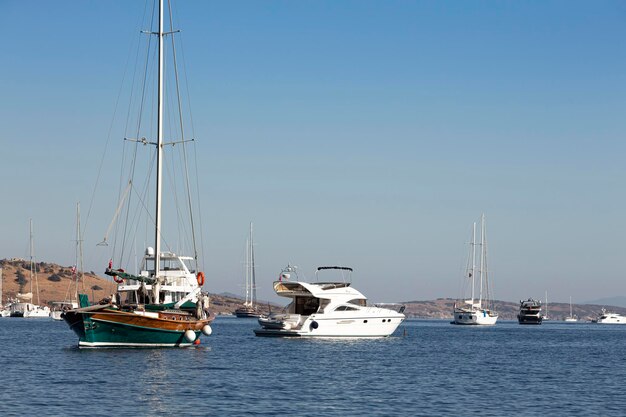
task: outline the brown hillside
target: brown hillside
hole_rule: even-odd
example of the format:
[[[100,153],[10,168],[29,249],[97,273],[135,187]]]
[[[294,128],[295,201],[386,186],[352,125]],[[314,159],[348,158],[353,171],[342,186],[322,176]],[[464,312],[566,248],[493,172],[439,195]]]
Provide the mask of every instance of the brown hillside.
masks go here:
[[[70,297],[74,280],[71,266],[62,266],[55,264],[38,261],[35,265],[36,276],[34,273],[32,285],[33,302],[37,304],[37,287],[39,291],[39,298],[41,306],[56,301],[61,301]],[[5,259],[0,261],[0,268],[2,268],[2,280],[3,302],[16,298],[17,293],[27,293],[31,291],[30,265],[28,260],[16,259]],[[93,272],[85,272],[83,281],[79,286],[79,291],[89,294],[90,299],[99,300],[107,296],[115,289],[110,280],[98,276]]]

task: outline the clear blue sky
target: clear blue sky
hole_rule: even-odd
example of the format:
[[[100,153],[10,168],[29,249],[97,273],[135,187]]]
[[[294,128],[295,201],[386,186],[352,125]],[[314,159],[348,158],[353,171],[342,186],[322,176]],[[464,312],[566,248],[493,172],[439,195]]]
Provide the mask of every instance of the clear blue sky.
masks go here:
[[[553,301],[581,301],[626,294],[624,263],[626,248],[626,141],[626,3],[619,1],[493,1],[471,2],[407,1],[177,1],[200,159],[206,270],[209,291],[241,293],[243,253],[249,220],[255,223],[260,298],[271,298],[271,282],[289,261],[310,277],[318,264],[345,264],[355,268],[354,285],[375,302],[457,297],[471,224],[485,211],[488,223],[489,257],[496,298],[510,300],[548,295]],[[28,256],[28,219],[33,217],[37,260],[73,264],[74,208],[78,200],[87,211],[130,48],[138,34],[144,1],[4,1],[0,1],[0,93],[1,185],[0,258]],[[114,204],[93,207],[85,237],[86,268],[102,273],[108,259],[96,248],[113,216]],[[114,196],[115,186],[98,192]]]

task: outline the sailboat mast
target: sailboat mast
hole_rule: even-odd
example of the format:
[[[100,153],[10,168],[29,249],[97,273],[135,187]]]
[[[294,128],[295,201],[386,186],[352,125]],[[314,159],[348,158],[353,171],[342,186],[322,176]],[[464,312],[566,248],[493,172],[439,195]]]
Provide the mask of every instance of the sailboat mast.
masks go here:
[[[75,300],[78,300],[79,284],[79,280],[82,284],[83,280],[83,252],[81,235],[80,222],[80,201],[77,204],[77,220],[76,229],[77,237],[76,235],[77,243],[77,260],[76,260],[78,271],[75,272],[76,276],[75,291]]]
[[[472,267],[471,271],[472,279],[471,299],[472,307],[474,303],[475,291],[474,287],[475,281],[476,257],[475,249],[476,247],[476,222],[473,223],[472,242]]]
[[[481,217],[481,240],[480,245],[481,249],[480,258],[480,284],[479,301],[479,305],[483,306],[482,305],[483,291],[483,282],[486,275],[485,266],[485,219],[484,212]]]
[[[253,225],[251,221],[250,226],[250,241],[251,263],[251,287],[252,293],[251,306],[255,308],[256,300],[256,290],[255,267],[254,251],[253,234]]]
[[[161,224],[162,174],[163,124],[163,66],[164,56],[163,58],[164,17],[163,8],[164,10],[163,0],[159,0],[159,18],[158,41],[158,100],[157,129],[157,147],[156,186],[156,198],[155,221],[155,262],[154,277],[158,280],[160,264],[161,244]]]
[[[251,281],[250,272],[250,241],[249,237],[246,241],[246,247],[245,270],[245,301],[244,305],[248,307],[250,300],[250,279]]]
[[[33,238],[32,223],[32,219],[33,218],[29,219],[29,261],[30,273],[29,277],[30,281],[30,290],[31,296],[32,298],[33,284]]]

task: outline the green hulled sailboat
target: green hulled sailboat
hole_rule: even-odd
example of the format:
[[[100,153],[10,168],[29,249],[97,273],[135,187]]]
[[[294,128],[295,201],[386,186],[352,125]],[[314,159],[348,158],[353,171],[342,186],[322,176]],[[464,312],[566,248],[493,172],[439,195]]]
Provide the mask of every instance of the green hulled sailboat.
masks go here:
[[[156,142],[150,142],[140,135],[141,113],[137,121],[137,139],[124,139],[137,148],[144,145],[152,145],[155,151],[151,162],[156,166],[156,178],[151,178],[152,168],[148,167],[145,183],[155,181],[155,203],[153,212],[148,213],[145,190],[135,190],[134,185],[138,163],[134,160],[130,163],[128,185],[121,198],[115,217],[126,207],[126,218],[135,220],[135,226],[121,228],[123,237],[116,239],[109,264],[105,273],[113,278],[117,286],[116,291],[110,298],[91,305],[86,294],[79,294],[79,307],[65,312],[62,316],[79,338],[79,347],[171,347],[190,346],[199,343],[201,334],[208,335],[212,332],[210,324],[214,318],[209,310],[209,295],[202,292],[205,276],[199,270],[193,222],[193,209],[187,167],[187,143],[193,141],[185,138],[183,126],[182,106],[180,97],[174,107],[178,112],[178,119],[168,127],[168,132],[175,132],[180,135],[180,139],[165,143],[163,137],[164,38],[176,34],[175,30],[164,31],[164,9],[163,0],[159,0],[158,11],[158,30],[143,32],[158,38],[158,54],[147,53],[146,57],[158,56],[156,122]],[[182,174],[172,177],[168,183],[174,184],[178,178],[187,194],[181,199],[182,191],[177,188],[166,194],[174,200],[186,201],[187,207],[183,210],[173,210],[176,214],[175,228],[191,234],[191,239],[181,238],[178,246],[188,245],[195,256],[183,256],[162,248],[167,242],[163,237],[162,213],[163,153],[165,145],[177,145],[170,148],[181,152],[177,159],[183,162]],[[114,268],[112,263],[122,265],[129,262],[128,249],[133,246],[129,231],[137,231],[142,220],[154,234],[154,245],[145,250],[142,263],[137,274],[131,274],[120,268]],[[175,92],[179,92],[175,42],[168,54],[173,58],[175,86]],[[136,205],[131,209],[130,190],[136,191],[137,198]],[[180,213],[189,213],[188,223],[182,223]],[[142,101],[139,108],[150,108]],[[141,91],[142,99],[151,95]],[[118,241],[122,249],[117,253]],[[172,167],[168,163],[168,174]],[[103,242],[108,246],[106,236]],[[149,47],[155,43],[148,42]]]

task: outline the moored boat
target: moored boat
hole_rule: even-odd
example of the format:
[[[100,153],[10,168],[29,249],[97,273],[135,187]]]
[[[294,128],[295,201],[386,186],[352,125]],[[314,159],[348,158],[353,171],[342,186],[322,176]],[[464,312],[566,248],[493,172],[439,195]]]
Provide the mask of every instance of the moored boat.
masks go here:
[[[455,302],[453,310],[453,320],[450,324],[469,325],[495,325],[499,315],[495,311],[491,295],[491,284],[488,273],[487,264],[487,250],[485,218],[484,213],[481,217],[480,246],[479,264],[477,269],[476,260],[477,256],[476,249],[476,223],[473,223],[472,232],[472,237],[466,270],[466,278],[469,285],[469,294],[464,291],[462,298]],[[476,297],[476,288],[478,285],[478,297]],[[476,276],[478,270],[478,279]]]
[[[386,337],[392,334],[405,319],[404,306],[398,304],[394,310],[390,304],[384,306],[376,305],[368,306],[366,297],[352,286],[347,280],[323,282],[306,282],[298,280],[291,281],[292,273],[297,277],[296,267],[288,266],[280,273],[279,280],[272,284],[277,295],[291,299],[291,303],[285,308],[285,312],[272,314],[258,318],[261,328],[253,330],[257,336],[308,337]],[[318,267],[316,273],[326,270],[334,270],[343,273],[352,273],[352,268],[338,266]]]
[[[578,318],[577,317],[573,315],[572,303],[572,299],[570,295],[570,315],[564,318],[564,322],[578,322]],[[545,321],[545,318],[544,319]]]
[[[543,320],[541,309],[541,301],[535,300],[531,298],[524,301],[520,301],[520,307],[519,312],[517,316],[519,324],[530,325],[540,325]]]
[[[141,102],[137,125],[147,129],[146,136],[156,132],[156,140],[152,142],[139,134],[136,139],[125,138],[125,143],[134,148],[129,163],[127,188],[120,198],[114,221],[123,208],[135,214],[125,217],[134,223],[120,228],[121,253],[116,252],[116,244],[112,247],[110,260],[105,272],[117,285],[115,295],[96,304],[89,301],[86,294],[78,294],[79,307],[62,313],[62,317],[79,338],[78,347],[182,347],[200,344],[200,334],[209,335],[212,331],[210,324],[215,316],[209,311],[209,296],[201,291],[206,278],[200,270],[194,220],[198,210],[193,204],[188,165],[188,142],[194,141],[185,136],[181,101],[179,96],[174,110],[168,114],[167,134],[179,136],[176,141],[164,142],[163,94],[165,45],[164,37],[169,36],[172,41],[169,53],[173,60],[175,87],[171,90],[179,93],[174,36],[178,31],[172,28],[164,29],[164,1],[160,0],[152,20],[159,26],[143,33],[159,38],[157,42],[147,42],[148,49],[147,56],[157,56],[157,76],[149,79],[156,80],[156,94],[140,93],[156,97],[157,104],[153,107]],[[149,210],[147,201],[143,200],[131,207],[129,192],[134,189],[134,180],[139,174],[137,154],[142,146],[150,146],[154,153],[145,167],[145,184],[154,183],[155,209]],[[154,233],[154,247],[150,246],[145,251],[141,265],[136,275],[129,273],[123,268],[113,266],[114,260],[121,265],[128,265],[134,240],[143,237],[137,230],[141,224],[147,225],[145,233]],[[184,206],[176,208],[170,218],[171,231],[165,227],[163,200],[165,196],[174,204],[182,201]],[[168,185],[172,187],[167,194],[163,191],[164,159],[165,146],[172,150],[168,155],[171,159],[168,165]],[[142,120],[144,108],[155,108],[156,127]],[[189,250],[194,256],[180,255],[171,250],[172,245]],[[172,161],[182,161],[180,172],[172,173],[176,165]],[[107,246],[108,231],[101,246]],[[140,237],[132,236],[130,231],[137,232]],[[147,86],[144,80],[140,88]],[[151,77],[147,70],[144,75]]]
[[[261,315],[257,308],[256,285],[256,276],[254,251],[253,234],[253,225],[250,223],[249,237],[246,243],[245,280],[245,299],[244,304],[235,310],[236,317],[241,318],[259,318]]]
[[[599,324],[626,324],[626,317],[620,314],[612,312],[609,312],[602,308],[601,313],[595,322]]]

